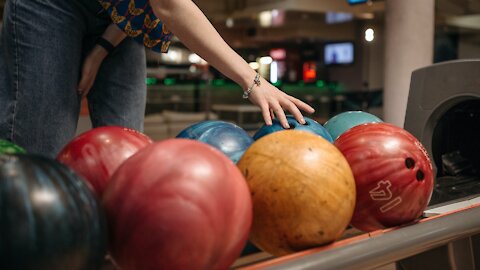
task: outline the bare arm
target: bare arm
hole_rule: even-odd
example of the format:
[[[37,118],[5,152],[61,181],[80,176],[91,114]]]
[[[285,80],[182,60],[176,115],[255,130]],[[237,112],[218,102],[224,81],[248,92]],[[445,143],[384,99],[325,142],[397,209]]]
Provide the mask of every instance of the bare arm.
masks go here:
[[[122,41],[127,37],[127,34],[123,31],[116,25],[112,23],[112,24],[109,25],[103,34],[102,37],[107,40],[111,43],[116,47]]]
[[[96,44],[84,61],[82,69],[82,75],[80,82],[78,86],[78,91],[82,96],[86,96],[91,88],[94,82],[99,69],[102,62],[108,54],[107,50],[101,46]],[[128,36],[119,28],[114,24],[110,24],[105,31],[101,37],[108,41],[115,47]]]
[[[199,8],[190,0],[150,0],[150,3],[157,17],[164,22],[169,29],[190,49],[198,54],[225,75],[240,85],[245,90],[252,84],[256,74],[245,61],[232,49],[228,45],[221,37]],[[255,86],[250,97],[251,102],[257,105],[261,108],[264,119],[267,124],[271,124],[273,113],[279,119],[283,126],[287,128],[288,124],[284,113],[284,109],[290,111],[300,123],[304,123],[304,120],[299,110],[300,109],[312,114],[315,110],[303,102],[282,92],[262,78],[262,83],[260,87]]]

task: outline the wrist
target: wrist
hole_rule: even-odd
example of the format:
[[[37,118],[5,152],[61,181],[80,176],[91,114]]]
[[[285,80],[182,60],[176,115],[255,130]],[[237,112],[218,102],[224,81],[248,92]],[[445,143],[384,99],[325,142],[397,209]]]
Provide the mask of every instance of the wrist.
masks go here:
[[[109,40],[106,38],[102,36],[103,37],[99,37],[96,42],[96,45],[100,47],[105,51],[107,55],[110,53],[112,53],[116,46]]]
[[[245,89],[242,97],[245,99],[248,99],[250,95],[254,88],[255,87],[259,87],[261,84],[261,77],[259,73],[257,72],[254,79],[253,80],[246,90]]]
[[[250,69],[246,71],[244,75],[241,76],[241,80],[239,84],[241,87],[243,91],[247,91],[247,89],[252,85],[252,81],[253,83],[255,78],[257,74],[256,70]]]
[[[101,59],[103,60],[109,53],[106,49],[101,46],[97,44],[98,45],[95,45],[90,54],[94,57],[97,58]]]

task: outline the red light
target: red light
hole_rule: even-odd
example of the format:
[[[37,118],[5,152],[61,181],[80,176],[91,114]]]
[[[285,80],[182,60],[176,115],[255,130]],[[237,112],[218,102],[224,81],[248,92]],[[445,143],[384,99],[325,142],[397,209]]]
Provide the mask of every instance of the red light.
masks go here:
[[[307,83],[314,82],[316,81],[317,74],[316,73],[316,66],[315,62],[305,62],[303,65],[303,81]]]

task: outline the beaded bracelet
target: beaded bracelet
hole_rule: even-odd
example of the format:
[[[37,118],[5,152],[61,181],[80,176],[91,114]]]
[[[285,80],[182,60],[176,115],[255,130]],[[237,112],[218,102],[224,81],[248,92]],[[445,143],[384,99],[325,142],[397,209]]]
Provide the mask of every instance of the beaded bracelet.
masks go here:
[[[250,94],[252,91],[254,86],[260,86],[261,84],[260,78],[260,74],[257,72],[253,82],[251,86],[245,91],[244,92],[242,97],[244,98],[242,99],[248,99]]]

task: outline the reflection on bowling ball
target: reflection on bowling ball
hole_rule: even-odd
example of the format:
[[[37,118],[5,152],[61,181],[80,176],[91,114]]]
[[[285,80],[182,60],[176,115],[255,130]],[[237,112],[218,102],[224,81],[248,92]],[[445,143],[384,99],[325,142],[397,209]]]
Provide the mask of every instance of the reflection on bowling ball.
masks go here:
[[[112,255],[120,268],[125,270],[156,269],[227,269],[239,255],[246,242],[251,224],[252,210],[250,194],[244,178],[236,166],[222,153],[209,145],[192,140],[180,139],[172,139],[152,144],[143,149],[122,164],[112,178],[104,194],[103,201],[109,223]]]
[[[0,222],[1,234],[0,247],[0,269],[17,270],[82,270],[99,269],[106,253],[106,242],[107,236],[104,216],[94,195],[82,179],[66,167],[53,160],[37,156],[17,155],[1,155],[0,160]]]
[[[206,143],[218,149],[226,155],[235,163],[237,163],[239,159],[243,154],[243,153],[253,142],[253,140],[246,131],[234,124],[227,122],[215,120],[205,121],[197,123],[181,131],[176,137],[179,138],[191,139]]]
[[[104,190],[110,177],[123,162],[139,150],[152,143],[151,139],[145,135],[132,129],[115,126],[106,126],[92,129],[80,135],[67,144],[60,152],[57,157],[57,160],[71,168],[89,182],[98,196],[102,196]]]
[[[7,140],[0,139],[0,154],[13,154],[26,153],[26,151],[21,147]]]
[[[332,242],[341,236],[348,225],[353,214],[355,199],[355,184],[352,172],[346,160],[334,145],[321,137],[308,132],[289,130],[273,133],[258,140],[248,149],[237,165],[245,176],[251,192],[254,215],[250,239],[256,246],[269,253],[279,256]]]
[[[335,140],[342,134],[346,131],[355,126],[367,123],[375,123],[382,122],[382,120],[376,116],[366,112],[360,111],[348,111],[339,114],[333,117],[325,123],[324,127],[328,130],[334,140]]]
[[[428,204],[433,190],[433,177],[431,161],[426,151],[418,140],[412,135],[403,129],[387,123],[370,123],[357,126],[347,131],[336,140],[335,144],[347,159],[354,174],[357,190],[357,199],[355,211],[352,221],[353,226],[364,231],[371,231],[399,225],[413,221],[420,216]]]
[[[314,120],[304,116],[306,123],[305,125],[300,124],[292,115],[287,115],[287,120],[290,126],[290,129],[302,131],[306,131],[320,136],[330,142],[333,142],[331,135],[328,132],[323,126]],[[253,137],[254,140],[257,140],[269,134],[276,132],[285,130],[277,119],[274,119],[271,126],[264,125],[257,131]]]

